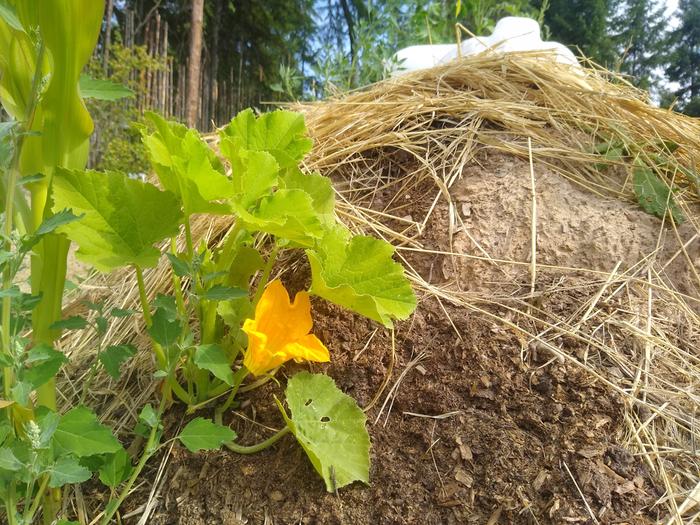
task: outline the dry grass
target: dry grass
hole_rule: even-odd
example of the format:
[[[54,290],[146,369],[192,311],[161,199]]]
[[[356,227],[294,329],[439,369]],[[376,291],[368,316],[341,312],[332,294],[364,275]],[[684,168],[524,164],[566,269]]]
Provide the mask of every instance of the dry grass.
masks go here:
[[[598,69],[570,70],[530,53],[516,57],[487,55],[466,59],[431,70],[404,75],[333,100],[294,107],[304,112],[316,145],[305,166],[334,178],[338,199],[338,217],[352,229],[381,236],[395,245],[420,296],[431,295],[489,318],[517,333],[523,342],[522,359],[529,364],[532,352],[545,352],[587,370],[593,380],[602,381],[626,401],[624,444],[644,460],[666,491],[657,504],[667,511],[669,524],[692,523],[700,509],[700,470],[698,408],[700,404],[700,281],[695,270],[694,293],[677,291],[664,274],[669,262],[652,253],[633,267],[609,271],[541,265],[531,269],[533,280],[540,271],[575,277],[579,287],[589,287],[589,299],[571,316],[541,310],[526,296],[483,296],[462,291],[457,283],[435,286],[412,268],[405,257],[416,252],[489,262],[498,268],[531,267],[533,261],[495,260],[482,250],[471,254],[427,249],[422,241],[429,219],[439,203],[450,209],[449,239],[460,224],[449,190],[480,150],[495,150],[543,164],[594,193],[633,201],[626,161],[610,161],[618,167],[602,171],[595,166],[602,158],[593,149],[602,139],[621,143],[650,165],[657,164],[659,155],[671,161],[662,175],[679,187],[678,200],[695,232],[699,235],[698,190],[677,166],[694,170],[700,158],[700,121],[650,106],[644,95],[610,73]],[[91,393],[104,418],[116,422],[118,427],[134,421],[134,410],[149,394],[149,356],[143,354],[129,367],[130,380],[104,390]],[[110,304],[125,307],[138,302],[133,279],[124,273],[104,284],[96,281],[92,293],[106,297]],[[422,217],[407,217],[403,195],[432,181],[428,212]],[[226,219],[197,222],[193,235],[216,243],[231,225]],[[94,340],[78,336],[65,343],[76,354],[78,370],[90,361]],[[171,284],[166,266],[146,274],[150,292],[166,291]],[[131,319],[113,325],[106,339],[116,341],[142,330]],[[571,354],[556,341],[564,335],[586,348],[584,354]],[[372,208],[376,194],[389,189],[394,197],[379,210]],[[686,248],[699,239],[694,235],[674,257],[693,267]],[[664,140],[679,145],[671,155]]]

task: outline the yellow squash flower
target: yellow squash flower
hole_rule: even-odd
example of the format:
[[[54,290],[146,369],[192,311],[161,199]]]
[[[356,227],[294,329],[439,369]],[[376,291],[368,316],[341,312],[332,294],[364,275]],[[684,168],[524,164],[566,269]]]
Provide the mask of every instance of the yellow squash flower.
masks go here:
[[[286,290],[279,280],[274,280],[265,289],[256,307],[254,319],[246,319],[242,329],[248,336],[248,345],[243,364],[254,376],[259,376],[292,359],[299,361],[329,362],[329,351],[317,337],[309,333],[312,329],[311,306],[308,293],[304,291],[297,293],[292,304]]]

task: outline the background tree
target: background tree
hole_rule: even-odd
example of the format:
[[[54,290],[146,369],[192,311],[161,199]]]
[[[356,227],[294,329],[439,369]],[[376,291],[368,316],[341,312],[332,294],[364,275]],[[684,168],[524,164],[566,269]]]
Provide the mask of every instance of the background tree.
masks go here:
[[[578,47],[586,56],[603,65],[610,66],[615,63],[616,56],[612,39],[608,32],[608,21],[615,8],[618,0],[550,0],[548,7],[543,0],[536,0],[535,4],[541,9],[545,5],[544,22],[548,29],[550,38],[566,45]]]
[[[200,100],[200,74],[204,9],[204,0],[192,0],[191,9],[190,42],[188,66],[186,116],[188,126],[193,127],[197,125],[197,116]]]
[[[669,64],[666,70],[667,75],[670,81],[680,84],[674,94],[678,98],[680,109],[694,116],[700,116],[700,0],[680,0],[676,16],[680,22],[677,28],[670,33],[669,42],[671,50],[669,58]]]
[[[620,56],[619,70],[624,73],[630,75],[633,83],[643,89],[650,89],[659,79],[660,73],[659,69],[663,64],[667,56],[666,49],[668,20],[665,14],[665,5],[655,0],[624,0],[617,8],[617,12],[613,15],[611,23],[611,30],[613,41]]]

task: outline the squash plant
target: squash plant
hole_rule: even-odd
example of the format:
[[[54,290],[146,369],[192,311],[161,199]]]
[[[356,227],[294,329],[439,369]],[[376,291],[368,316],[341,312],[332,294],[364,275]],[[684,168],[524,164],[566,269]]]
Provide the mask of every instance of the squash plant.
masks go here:
[[[271,438],[254,445],[239,444],[234,431],[222,424],[224,412],[236,406],[241,384],[249,390],[267,382],[287,360],[328,362],[332,351],[314,335],[309,294],[314,294],[391,327],[394,319],[406,319],[415,307],[415,298],[401,266],[392,260],[393,248],[382,240],[351,234],[334,216],[334,192],[327,177],[301,172],[299,165],[312,146],[301,115],[281,110],[257,117],[250,109],[239,114],[220,133],[220,158],[193,130],[150,113],[141,136],[159,184],[133,180],[123,173],[85,170],[91,122],[81,97],[113,98],[119,87],[82,80],[79,76],[96,42],[102,14],[100,4],[91,0],[0,0],[0,100],[14,121],[0,125],[0,168],[3,174],[2,318],[2,396],[0,400],[0,497],[8,524],[32,524],[40,511],[46,524],[61,517],[61,487],[97,477],[111,492],[100,522],[109,524],[148,461],[164,443],[162,417],[172,402],[184,402],[191,414],[213,403],[215,418],[194,417],[175,438],[193,452],[225,446],[233,452],[247,454],[263,450],[288,433],[296,438],[331,492],[356,480],[368,482],[369,442],[363,411],[325,375],[302,372],[289,379],[286,389],[286,406],[275,398],[286,426]],[[93,412],[83,404],[58,411],[54,378],[68,358],[54,346],[62,330],[91,328],[104,335],[111,318],[139,314],[150,339],[160,396],[157,406],[144,405],[133,433],[146,441],[135,458]],[[141,311],[103,311],[101,305],[90,305],[92,317],[60,318],[69,243],[77,244],[77,257],[102,272],[131,267],[138,283]],[[291,298],[280,280],[269,280],[279,252],[302,249],[311,265],[312,286]],[[96,349],[95,363],[82,390],[86,392],[99,367],[118,379],[120,365],[137,351],[128,342]],[[194,240],[190,229],[194,215],[228,215],[232,226],[220,241],[208,245]],[[155,267],[164,256],[172,270],[173,294],[147,297],[143,270]],[[31,256],[31,292],[23,292],[14,280],[27,255]],[[183,234],[186,246],[180,251],[176,238]]]

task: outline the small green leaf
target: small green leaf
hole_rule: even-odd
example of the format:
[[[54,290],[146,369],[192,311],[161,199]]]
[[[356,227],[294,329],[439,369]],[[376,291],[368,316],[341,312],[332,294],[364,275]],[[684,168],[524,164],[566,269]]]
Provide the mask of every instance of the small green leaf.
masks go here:
[[[136,348],[129,344],[123,344],[121,345],[115,345],[107,347],[99,356],[100,361],[109,375],[116,380],[120,378],[120,368],[123,363],[136,354]]]
[[[231,369],[231,364],[225,352],[217,344],[208,344],[196,347],[194,358],[194,363],[198,368],[210,371],[216,377],[230,386],[233,386],[233,373]]]
[[[166,255],[176,276],[181,277],[189,276],[191,272],[190,268],[187,262],[181,259],[175,255],[171,253],[166,253]]]
[[[315,250],[305,250],[311,266],[312,278],[311,293],[338,304],[379,322],[388,327],[393,326],[392,318],[405,319],[413,312],[416,306],[416,300],[409,282],[404,273],[403,267],[392,259],[394,248],[385,241],[366,236],[356,236],[348,241],[348,233],[339,227],[327,234]]]
[[[673,196],[670,189],[667,184],[658,177],[649,167],[637,161],[635,165],[633,175],[634,190],[640,205],[646,212],[653,214],[660,218],[665,216],[667,209],[671,212],[673,219],[677,224],[681,224],[685,219]]]
[[[134,96],[134,92],[124,85],[103,79],[95,79],[85,75],[81,75],[79,81],[80,93],[83,99],[88,98],[106,101],[113,101]]]
[[[58,231],[65,234],[79,246],[77,257],[92,265],[99,271],[106,272],[128,265],[136,265],[143,268],[156,266],[161,253],[152,245],[177,233],[182,215],[178,201],[172,193],[161,191],[154,185],[131,179],[120,173],[100,173],[93,171],[80,172],[59,169],[53,179],[54,211],[70,207],[75,212],[85,214],[82,220],[59,226]]]
[[[50,410],[45,407],[38,407],[36,411],[36,421],[39,426],[41,432],[39,438],[38,448],[48,448],[55,432],[60,422],[61,418],[60,414],[57,413]]]
[[[246,297],[247,297],[248,293],[245,289],[230,287],[219,285],[215,285],[200,295],[200,298],[211,301],[224,301]]]
[[[35,389],[44,384],[56,375],[61,366],[68,361],[65,355],[49,346],[44,344],[39,344],[31,349],[27,356],[26,363],[32,367],[24,369],[21,373],[21,380],[25,382]]]
[[[370,460],[369,456],[370,440],[365,426],[366,416],[358,406],[355,400],[338,389],[332,379],[326,375],[301,372],[290,378],[286,391],[287,403],[291,412],[291,419],[282,411],[289,427],[309,457],[314,467],[324,480],[328,491],[332,492],[357,480],[368,483]]]
[[[82,215],[77,217],[70,209],[65,209],[56,213],[47,219],[44,220],[34,234],[40,236],[45,235],[54,231],[59,227],[81,219]]]
[[[55,322],[51,324],[50,329],[55,330],[80,330],[85,328],[88,324],[87,320],[81,316],[71,316],[71,317]]]
[[[24,468],[23,464],[15,455],[9,448],[2,447],[0,450],[0,469],[13,472],[16,472]]]
[[[57,522],[56,521],[56,525],[81,525],[79,522],[70,520],[69,520],[62,519]]]
[[[174,319],[169,311],[163,308],[158,308],[152,318],[152,325],[148,328],[148,332],[155,341],[165,348],[175,345],[183,329],[182,325],[178,319]]]
[[[113,453],[122,448],[119,442],[112,434],[109,428],[99,423],[94,413],[85,407],[80,406],[72,409],[63,415],[54,435],[54,442],[62,449],[80,458],[90,456],[109,453]]]
[[[113,308],[109,314],[113,317],[122,318],[130,316],[138,312],[135,310],[129,309]]]
[[[144,406],[139,416],[139,421],[142,422],[150,428],[154,428],[159,424],[158,417],[156,412],[150,403]]]
[[[197,452],[201,450],[213,450],[217,449],[224,443],[234,440],[236,437],[236,433],[228,427],[222,426],[204,418],[198,417],[193,420],[185,426],[178,437],[185,447],[192,452]]]
[[[133,469],[130,457],[122,447],[120,450],[108,457],[99,469],[99,478],[102,483],[111,488],[115,488],[129,477]]]
[[[50,476],[49,487],[54,488],[58,488],[68,484],[81,483],[87,480],[91,477],[90,471],[79,463],[75,457],[69,456],[62,456],[55,463],[50,470]]]

